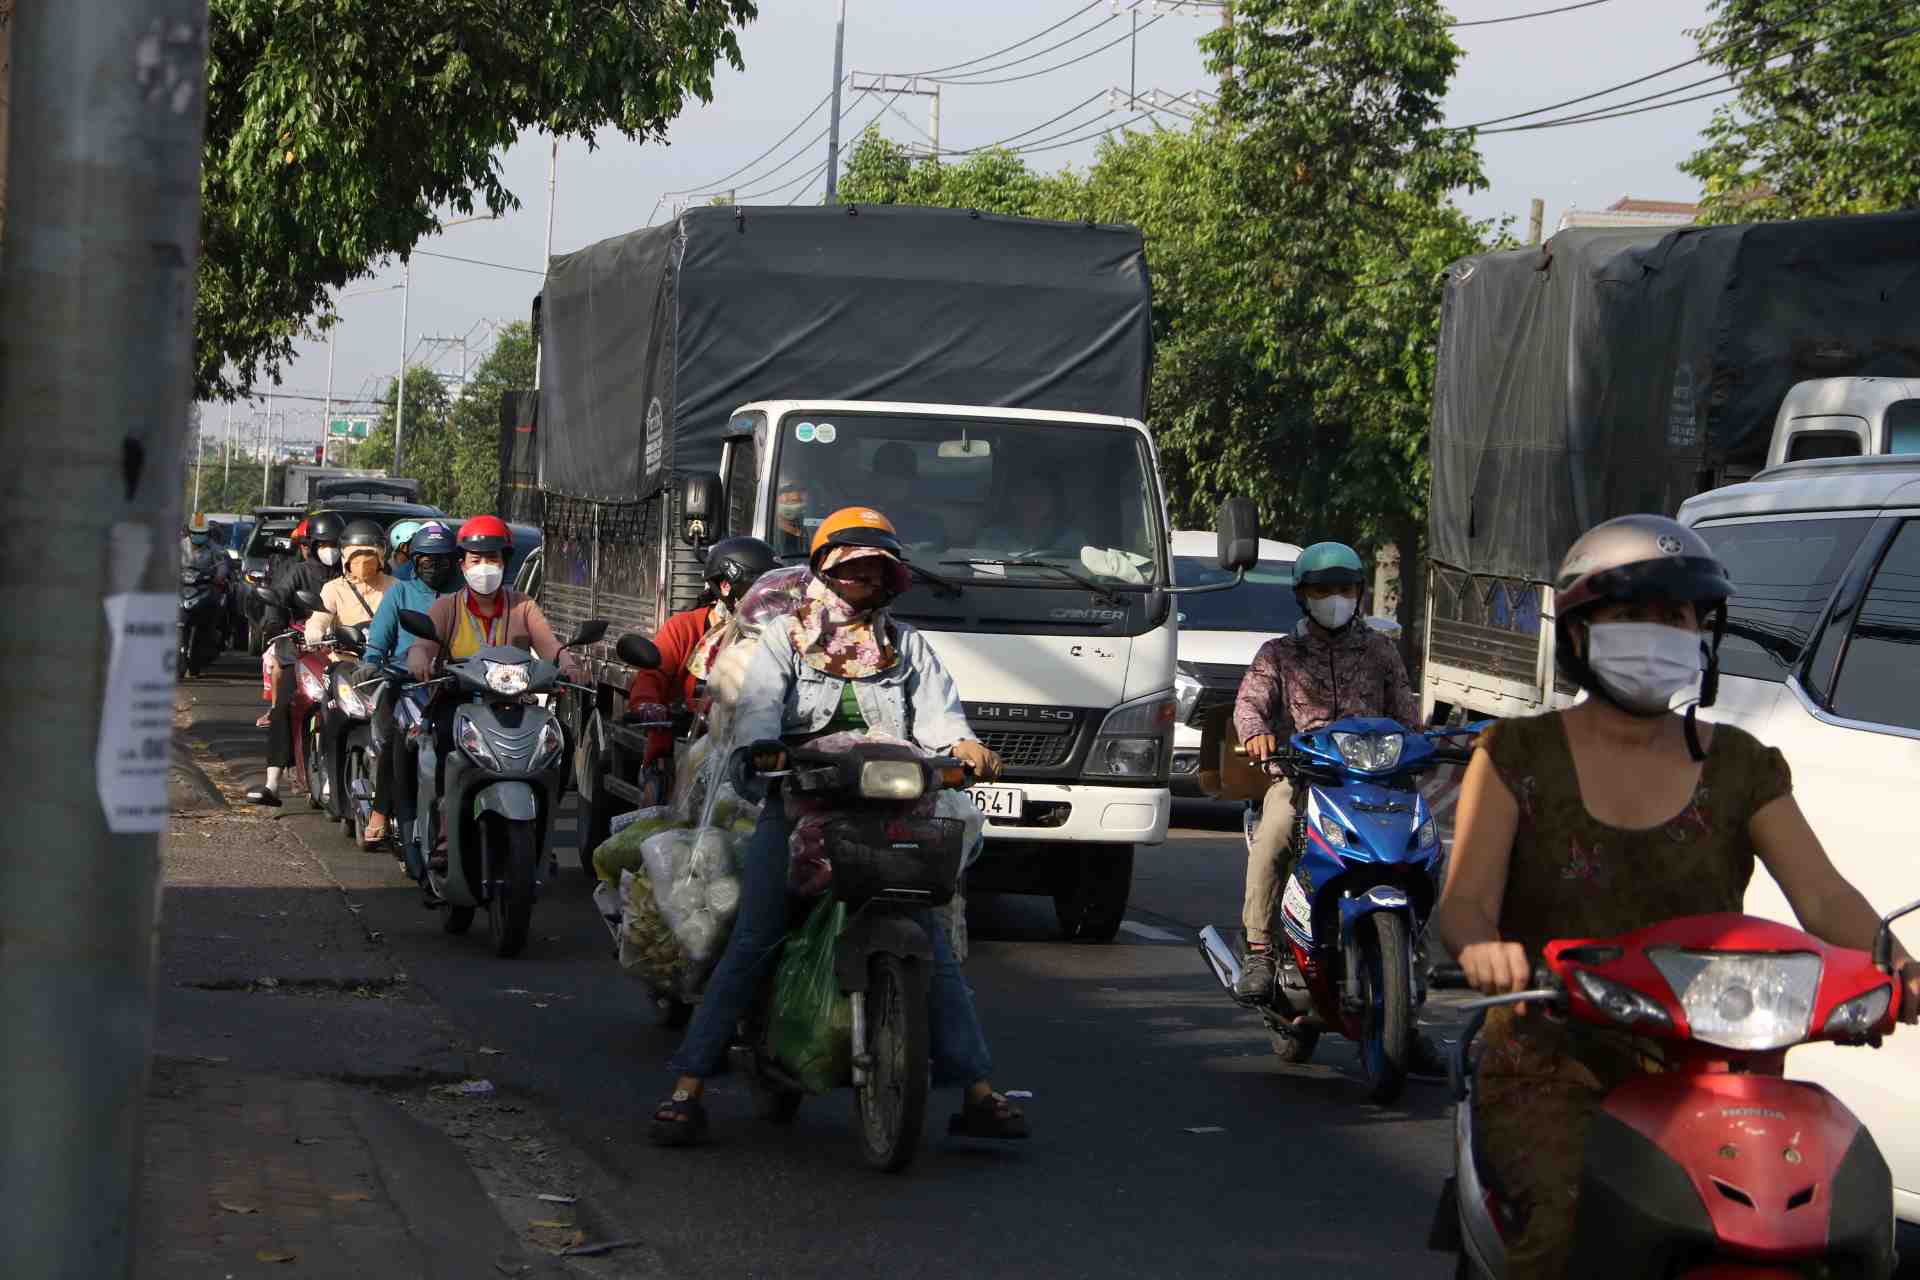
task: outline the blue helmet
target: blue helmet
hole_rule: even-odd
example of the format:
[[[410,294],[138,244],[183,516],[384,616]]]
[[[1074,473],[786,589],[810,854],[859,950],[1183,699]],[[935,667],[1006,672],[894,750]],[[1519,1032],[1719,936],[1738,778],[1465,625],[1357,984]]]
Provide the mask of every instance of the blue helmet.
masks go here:
[[[409,549],[412,556],[417,557],[441,555],[453,555],[457,549],[454,534],[447,526],[438,522],[426,522],[412,535]]]
[[[390,550],[397,551],[406,546],[421,529],[425,522],[410,519],[396,522],[387,533]]]

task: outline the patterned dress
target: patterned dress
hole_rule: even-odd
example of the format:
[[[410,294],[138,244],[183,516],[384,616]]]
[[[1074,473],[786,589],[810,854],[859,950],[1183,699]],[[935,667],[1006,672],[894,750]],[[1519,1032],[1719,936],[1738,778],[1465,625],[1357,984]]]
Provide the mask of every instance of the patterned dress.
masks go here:
[[[1790,773],[1780,753],[1733,726],[1716,725],[1699,781],[1688,804],[1668,822],[1632,831],[1597,822],[1584,806],[1561,714],[1501,721],[1478,742],[1519,805],[1519,814],[1499,922],[1501,938],[1523,944],[1535,964],[1550,939],[1613,936],[1679,916],[1739,910],[1756,861],[1748,822],[1760,809],[1791,790]],[[1533,1006],[1524,1017],[1500,1008],[1488,1014],[1477,1075],[1476,1140],[1494,1185],[1521,1221],[1509,1238],[1508,1275],[1516,1280],[1562,1276],[1571,1242],[1587,1123],[1599,1102],[1618,1082],[1659,1069],[1658,1043],[1572,1023]]]

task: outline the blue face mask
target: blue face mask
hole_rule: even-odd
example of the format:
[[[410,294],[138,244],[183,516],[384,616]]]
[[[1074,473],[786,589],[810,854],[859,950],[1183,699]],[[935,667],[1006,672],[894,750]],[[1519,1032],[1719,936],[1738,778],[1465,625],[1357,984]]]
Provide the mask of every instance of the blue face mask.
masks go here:
[[[399,581],[412,581],[415,576],[411,560],[407,560],[398,566],[389,568],[391,575]]]

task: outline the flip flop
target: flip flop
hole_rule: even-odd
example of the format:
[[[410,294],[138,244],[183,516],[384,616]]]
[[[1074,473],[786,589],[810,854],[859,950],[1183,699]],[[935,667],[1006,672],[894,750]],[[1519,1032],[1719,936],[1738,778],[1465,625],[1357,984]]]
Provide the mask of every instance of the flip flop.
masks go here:
[[[706,1136],[708,1125],[707,1114],[701,1099],[683,1090],[677,1090],[657,1107],[650,1125],[649,1135],[653,1144],[671,1147],[683,1147],[695,1145]]]
[[[948,1132],[950,1136],[1003,1140],[1025,1140],[1031,1135],[1023,1110],[998,1092],[978,1101],[966,1100],[961,1111],[950,1117]]]

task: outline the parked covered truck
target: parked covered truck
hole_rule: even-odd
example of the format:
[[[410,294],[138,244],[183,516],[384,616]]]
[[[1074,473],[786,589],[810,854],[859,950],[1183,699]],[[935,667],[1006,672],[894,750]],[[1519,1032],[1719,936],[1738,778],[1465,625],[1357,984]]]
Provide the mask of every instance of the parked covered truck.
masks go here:
[[[973,730],[1006,764],[998,784],[974,788],[990,841],[970,884],[1052,895],[1068,936],[1109,940],[1123,920],[1135,846],[1163,841],[1168,823],[1175,645],[1165,499],[1144,417],[1152,339],[1149,276],[1140,232],[1128,227],[1007,218],[957,210],[848,206],[820,208],[708,208],[553,259],[536,312],[543,370],[531,446],[546,534],[539,598],[560,631],[593,616],[648,635],[702,593],[702,546],[737,532],[766,538],[786,564],[804,562],[814,528],[835,508],[875,505],[897,522],[913,563],[946,581],[916,585],[893,610],[926,633],[959,687]],[[633,772],[642,735],[620,725],[630,673],[605,645],[592,656],[596,695],[579,707],[577,765],[590,851],[613,815],[639,803]]]

